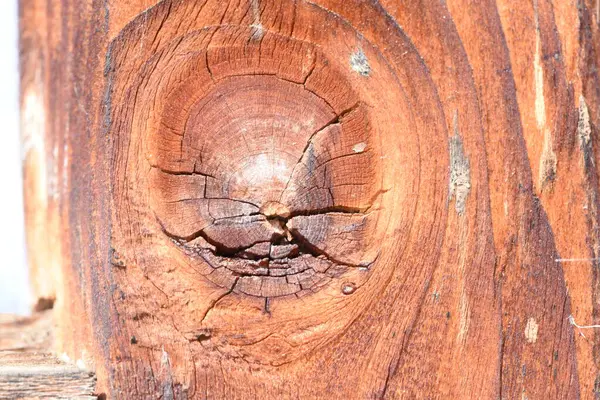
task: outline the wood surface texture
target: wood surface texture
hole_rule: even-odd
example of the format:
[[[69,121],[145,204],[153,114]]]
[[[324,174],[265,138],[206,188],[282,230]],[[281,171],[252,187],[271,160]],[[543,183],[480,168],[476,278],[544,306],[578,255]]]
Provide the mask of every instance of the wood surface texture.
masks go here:
[[[83,368],[65,360],[59,360],[51,351],[54,330],[51,312],[46,312],[26,318],[0,314],[0,399],[98,399],[94,394],[95,381],[94,374],[87,371]]]
[[[23,148],[29,252],[38,307],[53,303],[59,323],[56,348],[96,372],[98,395],[118,399],[600,399],[600,333],[590,325],[600,324],[600,75],[600,0],[20,0]]]

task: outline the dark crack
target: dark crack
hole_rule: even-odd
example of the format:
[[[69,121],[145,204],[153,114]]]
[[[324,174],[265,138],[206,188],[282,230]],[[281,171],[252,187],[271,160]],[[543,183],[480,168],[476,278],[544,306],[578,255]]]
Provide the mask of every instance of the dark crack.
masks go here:
[[[151,163],[149,163],[151,168],[154,168],[166,174],[180,176],[180,175],[189,176],[198,176],[209,177],[215,179],[216,179],[216,177],[210,174],[200,172],[196,171],[177,171],[163,168],[158,166]]]
[[[188,236],[178,236],[167,231],[161,223],[161,227],[164,233],[179,245],[194,250],[209,251],[213,256],[228,260],[243,260],[253,263],[248,272],[234,271],[234,276],[240,277],[245,276],[267,275],[268,271],[260,270],[271,267],[271,263],[284,264],[291,260],[302,256],[309,255],[315,258],[323,258],[339,266],[367,268],[375,262],[377,257],[373,261],[356,265],[344,262],[334,257],[311,243],[296,230],[288,228],[287,224],[293,218],[301,216],[308,216],[338,214],[365,215],[364,209],[342,206],[332,206],[327,208],[308,210],[298,210],[291,212],[284,217],[279,215],[265,215],[257,212],[251,215],[263,215],[269,223],[275,225],[279,233],[273,235],[270,241],[258,240],[245,246],[229,247],[213,238],[202,229]],[[269,243],[269,251],[263,253],[250,251],[253,247],[264,243]],[[278,256],[274,250],[284,246],[292,247],[289,253],[282,257]],[[192,247],[193,242],[200,238],[205,241],[210,247]],[[209,259],[204,260],[213,265]]]

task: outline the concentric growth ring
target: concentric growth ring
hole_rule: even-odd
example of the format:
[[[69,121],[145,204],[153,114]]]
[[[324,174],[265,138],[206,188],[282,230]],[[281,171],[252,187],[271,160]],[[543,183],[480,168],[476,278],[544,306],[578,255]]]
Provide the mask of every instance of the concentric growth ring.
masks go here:
[[[261,297],[285,296],[311,289],[327,277],[338,276],[351,267],[369,267],[373,262],[377,252],[369,249],[370,232],[378,213],[371,209],[382,182],[377,180],[378,160],[368,112],[351,88],[325,57],[310,44],[264,32],[260,55],[259,73],[251,71],[239,56],[244,48],[230,46],[204,57],[199,54],[207,48],[197,48],[188,56],[177,57],[177,65],[168,67],[178,79],[176,83],[160,86],[156,96],[166,100],[147,136],[151,168],[149,187],[152,208],[165,232],[189,255],[205,266],[204,274],[217,285],[228,287],[235,281],[234,291]],[[213,41],[224,37],[253,36],[250,28],[230,28],[202,32],[213,35]],[[303,49],[300,68],[289,68],[299,62],[291,57],[286,48]],[[269,54],[262,48],[270,45],[279,52]],[[184,42],[172,51],[180,52]],[[193,39],[198,39],[203,34],[194,34]],[[155,85],[151,75],[148,84]]]
[[[220,354],[237,354],[243,349],[245,359],[261,363],[277,363],[297,357],[337,334],[371,303],[374,294],[384,289],[406,244],[418,196],[419,178],[413,167],[421,162],[416,131],[425,121],[412,117],[409,96],[420,97],[420,93],[405,93],[392,63],[345,20],[307,3],[284,3],[275,11],[271,2],[258,12],[236,14],[236,9],[215,11],[220,2],[210,3],[192,15],[181,1],[152,8],[143,23],[133,23],[112,43],[107,74],[110,107],[109,129],[114,139],[114,206],[112,245],[127,268],[117,271],[118,280],[148,283],[148,290],[168,296],[168,305],[153,306],[133,293],[119,306],[134,311],[156,307],[147,313],[176,315],[176,331],[192,338],[210,331]],[[323,310],[317,315],[300,318],[296,313],[300,301],[305,307]],[[417,57],[412,57],[403,73],[423,74]],[[436,203],[435,192],[423,205]],[[145,44],[130,48],[129,43]],[[155,28],[157,35],[146,35]],[[268,340],[263,340],[268,325]]]

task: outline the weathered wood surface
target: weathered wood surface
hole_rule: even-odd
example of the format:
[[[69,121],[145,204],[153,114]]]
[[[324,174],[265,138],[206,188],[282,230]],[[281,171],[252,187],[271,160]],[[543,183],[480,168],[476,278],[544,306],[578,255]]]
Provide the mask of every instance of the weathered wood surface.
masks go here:
[[[97,399],[94,394],[95,386],[95,379],[94,375],[74,363],[59,359],[51,353],[53,333],[54,328],[51,313],[47,312],[28,318],[0,315],[0,399]]]
[[[85,360],[97,370],[98,390],[109,398],[349,398],[600,399],[600,336],[594,328],[577,328],[600,323],[599,133],[600,115],[600,2],[596,0],[450,1],[350,0],[246,0],[227,2],[214,0],[21,0],[22,97],[28,238],[37,295],[54,303],[61,324],[56,346],[72,358]]]

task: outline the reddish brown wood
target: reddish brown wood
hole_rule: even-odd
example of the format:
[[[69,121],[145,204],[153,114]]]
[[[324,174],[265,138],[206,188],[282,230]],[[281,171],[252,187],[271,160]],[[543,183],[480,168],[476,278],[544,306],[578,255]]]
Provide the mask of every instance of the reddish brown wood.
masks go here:
[[[85,360],[97,373],[99,390],[109,398],[520,398],[593,399],[600,396],[600,340],[591,326],[600,323],[598,302],[600,255],[598,163],[600,4],[597,0],[465,1],[252,0],[237,2],[178,0],[21,1],[22,95],[29,243],[37,297],[53,300],[59,320],[58,347],[72,358]]]

